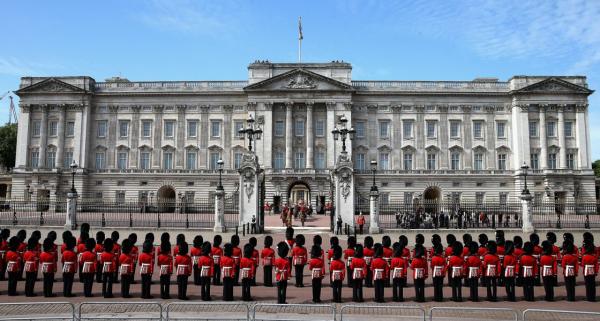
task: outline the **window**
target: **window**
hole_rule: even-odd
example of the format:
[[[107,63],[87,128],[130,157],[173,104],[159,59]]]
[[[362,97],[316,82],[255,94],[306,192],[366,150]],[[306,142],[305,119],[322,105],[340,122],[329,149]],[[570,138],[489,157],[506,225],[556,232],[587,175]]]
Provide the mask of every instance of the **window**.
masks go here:
[[[143,169],[149,169],[150,167],[150,152],[145,151],[140,153],[140,168]]]
[[[532,153],[530,156],[530,166],[532,170],[536,170],[539,169],[539,154],[535,153]]]
[[[210,153],[210,156],[209,161],[210,161],[209,165],[209,169],[214,170],[215,170],[219,169],[219,165],[218,162],[221,158],[221,156],[219,152],[214,151]]]
[[[436,122],[434,121],[426,121],[426,125],[427,133],[426,132],[427,138],[435,138],[436,134]]]
[[[389,203],[389,193],[380,193],[379,196],[379,200],[381,205],[388,205]]]
[[[355,169],[358,170],[364,170],[366,169],[365,158],[365,154],[363,153],[358,153],[356,154],[355,155]]]
[[[213,120],[212,122],[211,120],[211,137],[215,138],[220,137],[221,128],[221,122],[217,120]]]
[[[483,138],[483,121],[473,121],[473,137],[477,139],[479,139]]]
[[[383,139],[385,138],[389,138],[389,121],[380,121],[379,124],[379,137]]]
[[[476,205],[478,206],[482,206],[484,202],[485,196],[485,192],[476,192]]]
[[[499,204],[505,206],[507,204],[508,194],[507,192],[500,192],[499,195]]]
[[[505,131],[506,123],[504,122],[497,122],[496,125],[496,132],[497,138],[505,138]]]
[[[482,170],[483,168],[483,153],[475,153],[474,156],[474,170]]]
[[[35,168],[39,167],[39,149],[35,148],[36,149],[32,149],[30,153],[30,163],[31,167]]]
[[[73,152],[71,149],[64,151],[63,160],[63,167],[66,168],[70,168],[70,166],[73,160]]]
[[[295,122],[295,136],[300,137],[304,136],[304,132],[305,132],[304,128],[305,122],[303,119],[297,119]]]
[[[192,120],[187,122],[187,134],[188,138],[193,138],[197,137],[197,126],[198,122],[194,120]]]
[[[529,122],[529,136],[532,137],[538,137],[538,123],[534,121],[530,121],[532,122]]]
[[[404,192],[404,204],[407,205],[412,205],[413,199],[413,192]]]
[[[453,121],[450,121],[450,136],[451,138],[455,138],[460,137],[460,121],[455,120],[451,120]]]
[[[502,154],[498,154],[498,170],[506,170],[506,167],[507,155],[503,153]]]
[[[186,156],[186,168],[189,170],[195,170],[196,168],[196,163],[197,155],[196,151],[194,151],[188,150]]]
[[[244,122],[241,120],[238,120],[234,121],[234,134],[233,136],[238,139],[243,139],[244,137],[244,133],[240,133],[239,131],[243,129],[244,129]]]
[[[295,168],[298,169],[304,169],[305,167],[305,159],[304,152],[296,152],[295,155]]]
[[[432,153],[428,153],[427,156],[427,169],[430,170],[435,170],[436,168],[436,154]]]
[[[66,136],[69,137],[73,137],[74,135],[74,129],[75,123],[71,121],[70,121],[66,123]]]
[[[541,205],[543,200],[543,193],[541,192],[535,192],[534,195],[533,204],[536,205]]]
[[[241,166],[242,158],[243,154],[241,152],[237,152],[235,153],[234,154],[234,167],[235,169],[239,169]]]
[[[404,170],[412,170],[413,168],[413,154],[410,152],[405,152],[403,158],[403,162]]]
[[[41,122],[42,121],[36,120],[33,121],[32,130],[32,136],[35,137],[39,137],[41,134]]]
[[[285,164],[284,153],[280,151],[276,151],[273,160],[273,165],[274,169],[283,169],[285,168]]]
[[[366,133],[365,132],[365,128],[366,122],[364,121],[357,121],[355,125],[355,132],[356,130],[355,136],[358,138],[364,138]]]
[[[124,204],[125,202],[125,191],[116,191],[115,194],[115,200],[117,204]]]
[[[409,139],[413,137],[413,120],[404,120],[403,123],[403,135],[404,139]]]
[[[97,122],[97,137],[100,138],[105,138],[107,134],[107,122],[106,120],[102,120]]]
[[[547,129],[547,136],[550,137],[554,137],[556,136],[555,129],[555,123],[554,121],[550,121],[546,123]]]
[[[555,169],[557,168],[556,153],[551,153],[549,154],[548,155],[548,168],[551,169]]]
[[[143,122],[142,120],[142,136],[147,138],[151,137],[152,133],[152,121],[148,120],[144,120]]]
[[[120,120],[119,123],[119,136],[122,138],[128,137],[129,123],[129,121],[124,120]]]
[[[325,169],[326,167],[325,156],[325,152],[321,151],[318,151],[315,156],[315,168],[318,169]]]
[[[168,138],[172,138],[174,137],[175,127],[175,121],[169,120],[165,120],[164,125],[164,136]]]
[[[117,155],[117,165],[118,169],[123,170],[128,168],[128,153],[125,151],[119,151]],[[146,166],[146,168],[142,167],[144,169],[148,168]]]
[[[320,137],[326,136],[325,135],[325,121],[321,119],[317,119],[315,123],[315,136]]]
[[[173,153],[169,151],[170,152],[164,152],[163,155],[163,168],[167,170],[169,170],[173,168]]]
[[[567,167],[569,169],[575,169],[575,155],[573,153],[569,153],[566,155]]]
[[[285,129],[285,125],[283,121],[277,121],[275,122],[275,126],[274,135],[277,137],[283,137],[284,135]]]
[[[573,137],[573,122],[571,121],[567,121],[565,122],[564,123],[564,131],[565,137]]]
[[[58,122],[56,121],[50,121],[49,126],[49,131],[48,135],[54,137],[52,136],[57,136],[57,128]]]
[[[451,155],[451,170],[459,170],[460,168],[460,153],[456,152],[452,152]]]
[[[105,157],[106,155],[104,151],[98,151],[100,152],[96,152],[95,164],[95,168],[98,169],[105,169]]]
[[[379,169],[384,170],[388,170],[390,169],[389,158],[389,153],[385,152],[383,152],[379,154]]]
[[[56,156],[56,151],[54,150],[49,150],[48,152],[47,150],[46,161],[46,167],[51,169],[54,168],[55,168]]]

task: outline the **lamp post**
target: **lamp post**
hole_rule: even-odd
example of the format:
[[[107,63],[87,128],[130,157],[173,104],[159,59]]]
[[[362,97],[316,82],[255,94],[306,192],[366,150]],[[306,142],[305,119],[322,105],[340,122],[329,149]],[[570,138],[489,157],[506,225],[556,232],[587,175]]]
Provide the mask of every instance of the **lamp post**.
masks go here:
[[[378,187],[376,185],[375,176],[377,169],[377,161],[373,160],[369,163],[371,164],[372,176],[373,181],[370,192],[376,192],[378,191]]]
[[[255,128],[255,124],[254,126],[255,121],[251,114],[249,117],[246,121],[247,122],[247,126],[248,127],[239,129],[238,132],[239,133],[243,135],[245,134],[248,139],[249,143],[248,148],[251,153],[252,151],[252,143],[253,141],[257,141],[261,139],[262,129],[259,127]]]
[[[527,177],[529,166],[526,165],[526,163],[523,163],[523,166],[521,166],[522,174],[524,178],[524,187],[522,191],[522,195],[529,195],[530,193],[527,186]]]
[[[350,140],[353,140],[355,132],[354,128],[351,127],[349,130],[347,127],[348,119],[343,114],[340,118],[338,123],[340,127],[335,127],[332,131],[333,137],[336,142],[340,138],[342,142],[342,153],[346,153],[346,140],[347,136]]]
[[[72,180],[71,193],[76,194],[77,192],[74,185],[74,180],[75,176],[78,166],[74,159],[70,165],[72,177]]]
[[[219,174],[219,182],[217,187],[217,191],[223,191],[224,189],[222,183],[222,176],[224,161],[221,159],[220,158],[217,162]]]

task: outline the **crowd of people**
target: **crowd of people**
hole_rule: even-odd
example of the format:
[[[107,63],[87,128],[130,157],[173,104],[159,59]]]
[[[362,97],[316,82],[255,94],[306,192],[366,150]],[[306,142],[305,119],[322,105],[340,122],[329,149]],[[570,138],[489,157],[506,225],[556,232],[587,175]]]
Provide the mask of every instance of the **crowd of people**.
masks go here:
[[[348,236],[344,249],[336,236],[331,236],[329,249],[324,249],[321,235],[314,235],[311,246],[307,248],[305,236],[301,234],[295,235],[293,228],[287,228],[284,242],[274,245],[272,236],[265,236],[263,249],[259,249],[256,238],[252,237],[242,246],[238,235],[233,235],[224,245],[222,235],[215,235],[211,244],[200,235],[195,236],[190,247],[182,234],[177,235],[173,246],[168,233],[162,233],[159,246],[155,246],[154,233],[147,233],[139,249],[137,235],[133,233],[119,243],[119,233],[113,231],[109,237],[99,230],[93,239],[89,234],[89,225],[83,224],[78,237],[66,230],[62,235],[62,246],[57,245],[57,233],[52,230],[42,242],[40,231],[34,231],[27,240],[26,231],[20,230],[12,238],[10,229],[0,231],[0,279],[8,281],[8,295],[16,297],[19,285],[24,279],[24,294],[29,297],[36,296],[35,285],[40,272],[43,279],[43,296],[54,297],[55,274],[62,272],[62,296],[73,297],[73,285],[76,275],[83,284],[83,295],[92,298],[94,282],[101,283],[102,297],[113,298],[113,284],[120,281],[121,297],[131,299],[130,288],[139,274],[142,299],[152,299],[153,274],[159,274],[160,298],[169,300],[172,277],[175,273],[179,299],[188,300],[188,283],[199,286],[202,301],[211,301],[211,286],[223,286],[223,301],[234,301],[233,288],[241,284],[243,301],[252,301],[251,288],[257,285],[257,270],[262,267],[265,287],[277,286],[277,303],[286,304],[286,289],[293,274],[295,287],[305,287],[305,268],[311,281],[313,303],[321,302],[321,292],[327,279],[333,295],[333,302],[342,302],[343,283],[352,288],[352,302],[363,302],[363,287],[374,288],[374,302],[386,302],[386,288],[392,287],[392,300],[398,302],[404,301],[404,290],[411,280],[417,302],[425,302],[425,284],[431,277],[433,288],[433,301],[444,301],[443,287],[447,285],[452,289],[452,301],[463,301],[462,287],[468,287],[470,301],[478,301],[478,287],[486,287],[486,300],[498,301],[498,287],[503,287],[508,301],[517,301],[516,287],[522,287],[523,299],[533,302],[535,285],[543,285],[547,302],[555,300],[554,289],[558,285],[559,275],[563,278],[568,301],[574,301],[577,277],[583,275],[587,301],[595,301],[600,247],[596,247],[592,233],[584,233],[581,247],[576,247],[572,233],[564,233],[562,245],[558,247],[556,233],[549,232],[542,243],[538,234],[531,234],[525,243],[519,235],[507,241],[502,230],[497,230],[494,240],[489,240],[486,234],[480,234],[475,242],[470,234],[463,234],[461,243],[453,234],[447,234],[445,247],[439,234],[432,234],[430,248],[426,248],[424,235],[418,234],[410,248],[408,238],[402,234],[395,243],[385,234],[378,243],[372,236],[366,236],[361,245],[354,236]]]
[[[496,213],[488,214],[483,211],[470,211],[459,209],[447,213],[443,211],[438,212],[436,211],[431,212],[427,211],[423,207],[415,211],[398,211],[394,212],[396,228],[409,229],[423,229],[454,228],[460,229],[473,228],[481,228],[479,227],[489,228],[495,226],[507,228],[512,227],[518,227],[522,224],[520,216],[516,213]]]

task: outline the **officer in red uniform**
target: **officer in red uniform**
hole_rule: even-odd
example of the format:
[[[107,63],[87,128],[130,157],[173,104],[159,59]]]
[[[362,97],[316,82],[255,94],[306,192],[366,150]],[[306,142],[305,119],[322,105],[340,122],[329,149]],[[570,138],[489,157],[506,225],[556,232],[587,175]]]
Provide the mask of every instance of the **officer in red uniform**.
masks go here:
[[[313,303],[321,303],[320,295],[321,297],[322,280],[324,276],[325,268],[323,260],[321,257],[322,250],[319,245],[314,245],[311,249],[311,258],[308,263],[308,267],[311,272],[312,284],[312,299]]]
[[[273,265],[275,268],[275,276],[277,284],[277,304],[286,304],[286,296],[287,284],[289,277],[290,273],[289,273],[291,266],[287,257],[289,250],[289,245],[285,242],[280,242],[277,246],[278,258],[274,261]]]
[[[6,268],[6,253],[7,253],[9,249],[8,244],[8,240],[10,236],[10,229],[2,229],[2,231],[0,231],[0,281],[2,281],[6,280],[5,274]]]
[[[111,239],[113,243],[113,253],[116,260],[117,267],[115,267],[113,275],[113,283],[119,283],[119,272],[118,267],[120,264],[119,260],[122,251],[121,246],[119,242],[120,235],[118,231],[113,231],[111,234]]]
[[[256,286],[256,278],[258,270],[260,258],[260,254],[258,250],[257,249],[257,245],[258,241],[256,237],[250,237],[248,241],[248,242],[252,247],[252,254],[251,259],[253,260],[255,269],[255,273],[253,274],[253,278],[251,284],[252,286]]]
[[[8,296],[14,296],[18,295],[17,290],[17,285],[21,271],[22,259],[18,252],[18,248],[21,243],[20,239],[16,235],[15,237],[10,238],[8,244],[8,250],[6,254],[7,267],[6,267],[8,278]]]
[[[395,302],[404,302],[403,293],[404,287],[406,287],[407,281],[407,273],[409,262],[402,257],[404,246],[402,243],[395,243],[393,247],[394,251],[393,257],[391,261],[390,268],[390,272],[392,280],[393,300]]]
[[[386,262],[388,266],[391,264],[391,260],[393,255],[393,250],[391,247],[392,243],[391,242],[391,238],[386,235],[382,237],[383,256],[382,257]],[[389,274],[385,275],[385,279],[384,281],[385,287],[389,287],[390,285],[390,271],[389,269],[385,271]]]
[[[341,260],[342,256],[342,248],[338,246],[333,248],[333,259],[330,265],[331,278],[333,291],[333,302],[338,303],[342,303],[342,291],[343,283],[345,276],[345,263]]]
[[[427,260],[424,256],[426,252],[424,247],[422,244],[418,244],[415,246],[414,257],[410,266],[413,271],[413,277],[415,289],[416,299],[417,302],[425,302],[425,280],[427,279],[428,275]]]
[[[519,266],[519,274],[522,279],[523,285],[523,289],[524,297],[526,301],[534,301],[534,285],[536,276],[538,273],[538,263],[537,259],[533,256],[534,250],[534,245],[530,242],[526,242],[523,247],[524,254],[520,258],[518,266]]]
[[[202,254],[198,260],[198,267],[200,271],[201,298],[204,301],[211,301],[210,287],[211,283],[211,278],[214,273],[214,264],[213,260],[210,255],[211,253],[211,244],[208,242],[204,242],[202,245]]]
[[[470,300],[474,302],[478,302],[478,291],[479,279],[481,275],[482,271],[482,263],[479,257],[478,253],[479,247],[476,242],[470,241],[468,245],[469,254],[465,261],[466,270],[467,278],[470,290]]]
[[[487,290],[487,300],[494,302],[497,300],[497,281],[502,272],[502,262],[497,254],[497,244],[493,241],[489,241],[486,245],[487,249],[486,252],[488,253],[483,256],[483,273]],[[505,253],[505,244],[504,242],[503,247]],[[505,282],[506,285],[506,279]]]
[[[170,292],[171,278],[173,271],[173,258],[171,254],[171,243],[167,240],[161,243],[160,250],[157,259],[157,266],[159,269],[160,277],[160,294],[162,299],[170,299]]]
[[[542,241],[542,247],[543,251],[540,260],[540,274],[542,275],[542,279],[545,291],[545,301],[554,301],[554,289],[557,271],[557,262],[554,256],[553,257],[552,244],[548,241]]]
[[[203,239],[201,235],[196,235],[193,240],[193,245],[190,250],[190,256],[192,261],[193,269],[193,276],[194,284],[196,285],[200,285],[200,270],[198,265],[198,261],[200,257],[202,254],[202,249]]]
[[[85,297],[93,297],[92,290],[94,279],[94,275],[97,269],[97,256],[94,252],[96,247],[96,243],[94,239],[88,238],[85,244],[85,251],[79,255],[79,264],[81,267],[81,271],[80,278],[82,279],[84,288],[84,293]]]
[[[130,234],[129,234],[127,239],[131,242],[131,246],[132,246],[130,254],[132,257],[134,264],[134,269],[135,271],[135,266],[137,266],[139,261],[139,250],[137,245],[137,240],[138,238],[136,233],[132,233]],[[131,276],[131,284],[135,284],[135,274],[134,272]]]
[[[132,248],[130,239],[125,239],[122,244],[121,249],[121,254],[119,257],[119,273],[121,276],[121,296],[124,298],[131,298],[130,291],[130,287],[132,280],[132,276],[135,269],[135,265],[133,259],[131,255],[131,250]]]
[[[295,280],[296,278],[295,285],[297,287],[304,287],[303,280],[303,276],[304,266],[306,265],[308,256],[306,248],[304,246],[305,242],[305,238],[303,234],[298,234],[295,239],[295,245],[292,249],[292,262],[295,269]]]
[[[540,258],[542,254],[543,251],[541,246],[540,245],[540,239],[538,234],[536,233],[532,233],[534,234],[530,234],[530,241],[533,245],[533,257],[537,260],[538,266],[539,268],[540,264]],[[536,274],[535,283],[536,287],[541,285],[541,273]]]
[[[273,264],[275,257],[275,251],[271,248],[273,243],[273,239],[270,235],[266,235],[264,241],[264,247],[261,253],[261,258],[263,266],[264,286],[268,287],[272,287],[272,272]]]
[[[431,268],[432,277],[434,290],[434,301],[439,302],[443,302],[443,281],[445,276],[446,270],[446,261],[443,255],[443,247],[440,242],[439,244],[435,245],[433,249],[433,253],[430,264]]]
[[[223,251],[221,247],[222,240],[222,236],[218,234],[214,236],[211,251],[211,256],[213,260],[214,266],[213,271],[214,269],[213,280],[213,285],[221,285],[221,276],[220,259],[223,255]]]
[[[353,279],[352,271],[350,267],[352,260],[354,256],[355,248],[357,244],[356,238],[353,236],[349,236],[347,242],[347,247],[343,252],[343,257],[346,262],[346,274],[348,282],[347,285],[349,287],[353,287],[353,286],[352,277]]]
[[[363,248],[361,244],[356,245],[350,265],[350,273],[352,274],[353,290],[353,302],[364,302],[363,297],[363,281],[366,275],[367,265],[364,259]]]
[[[113,298],[113,295],[112,291],[114,279],[114,274],[117,269],[117,259],[113,252],[113,240],[109,238],[104,240],[103,247],[103,251],[100,257],[100,264],[98,269],[102,269],[102,295],[106,298]]]
[[[102,283],[102,269],[101,256],[104,251],[103,243],[104,243],[106,236],[105,238],[105,233],[102,231],[98,231],[96,234],[96,245],[94,251],[96,255],[97,263],[97,267],[95,277],[96,275],[96,283]]]
[[[382,244],[378,243],[374,245],[374,258],[371,263],[371,269],[373,277],[374,289],[374,301],[378,303],[385,303],[384,295],[385,283],[385,279],[388,274],[389,267],[387,263],[383,258],[383,249]]]
[[[243,251],[243,256],[240,261],[240,273],[242,280],[242,301],[252,301],[251,292],[252,281],[254,277],[255,271],[255,264],[252,258],[253,250],[253,246],[250,244],[245,244]]]
[[[239,248],[240,243],[240,239],[238,235],[234,234],[231,238],[232,252],[232,256],[231,256],[234,261],[235,266],[234,271],[235,274],[234,279],[234,285],[237,286],[239,285],[239,268],[240,260],[242,256],[242,251],[240,247]]]
[[[593,242],[589,242],[584,245],[584,254],[581,260],[581,266],[583,271],[585,283],[586,291],[586,297],[587,301],[592,302],[596,302],[596,287],[595,282],[599,267],[598,262],[598,258],[595,253],[596,249]]]
[[[153,244],[149,242],[145,242],[142,246],[142,252],[138,258],[138,263],[140,267],[141,281],[141,295],[142,299],[151,299],[155,298],[151,295],[151,289],[152,277],[154,269],[154,258],[152,254],[153,250]]]
[[[236,267],[234,259],[232,257],[232,251],[233,247],[231,243],[226,243],[223,248],[223,255],[220,259],[220,267],[223,280],[223,301],[233,301],[233,280],[235,276],[235,269]]]
[[[573,243],[568,240],[563,243],[563,255],[561,265],[563,269],[563,273],[564,279],[567,295],[567,301],[575,301],[575,292],[576,280],[578,273],[578,269],[579,265],[578,258],[575,252]]]
[[[370,236],[366,236],[364,240],[364,245],[363,252],[365,261],[367,265],[367,269],[365,278],[365,282],[364,282],[366,287],[371,287],[373,286],[373,282],[371,268],[371,263],[373,259],[374,253],[373,247],[374,241],[372,237]]]
[[[188,242],[182,242],[179,246],[179,251],[175,259],[175,266],[177,270],[178,300],[189,300],[187,293],[188,279],[192,272],[192,262],[191,258],[188,254]]]
[[[462,278],[464,273],[465,267],[465,263],[461,255],[462,255],[463,247],[461,243],[456,240],[452,246],[452,255],[448,259],[447,270],[450,276],[450,284],[452,288],[452,300],[456,302],[462,302]]]
[[[38,264],[39,260],[38,253],[36,249],[38,244],[36,239],[32,236],[28,241],[27,247],[27,251],[23,255],[24,269],[26,277],[25,280],[25,294],[27,297],[31,297],[35,296],[34,290],[38,272]]]
[[[74,250],[76,243],[76,238],[71,235],[65,235],[63,241],[64,249],[61,256],[62,267],[63,285],[63,297],[72,297],[76,296],[72,293],[72,288],[75,274],[78,270],[77,265],[77,256]]]
[[[518,270],[519,272],[518,263],[518,258],[514,254],[514,242],[508,239],[505,243],[505,254],[504,258],[501,263],[502,265],[502,274],[504,278],[505,282],[505,287],[507,296],[507,300],[512,302],[516,301],[515,288],[515,276]]]
[[[49,238],[45,238],[43,245],[43,251],[40,255],[40,268],[42,272],[43,276],[43,289],[44,297],[54,297],[57,296],[53,294],[54,275],[56,272],[56,268],[55,255],[53,252],[53,241]]]

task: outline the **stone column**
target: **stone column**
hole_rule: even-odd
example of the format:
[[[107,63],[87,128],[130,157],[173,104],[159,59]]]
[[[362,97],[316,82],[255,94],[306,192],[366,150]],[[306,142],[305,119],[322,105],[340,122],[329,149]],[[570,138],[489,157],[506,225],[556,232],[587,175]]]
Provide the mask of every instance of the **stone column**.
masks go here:
[[[67,195],[67,212],[65,224],[64,228],[67,229],[76,230],[77,228],[77,200],[78,196],[77,192],[69,192]]]
[[[157,106],[153,106],[155,117],[153,135],[153,144],[151,153],[152,155],[151,164],[150,168],[161,168],[161,164],[160,159],[162,148],[161,150],[161,145],[163,133],[162,131],[163,125],[163,114],[164,106],[160,105],[155,105]]]
[[[55,164],[57,168],[63,168],[64,166],[63,162],[64,150],[65,128],[65,112],[66,106],[62,104],[59,108],[59,117],[57,127],[57,141],[56,160],[56,164]]]
[[[259,166],[256,155],[249,153],[243,155],[242,163],[239,170],[240,175],[239,182],[239,226],[241,227],[248,223],[252,223],[253,217],[258,223],[258,210],[260,187],[258,178],[259,170]]]
[[[558,106],[558,122],[557,127],[558,143],[560,148],[559,153],[559,164],[558,168],[563,169],[567,169],[567,159],[566,154],[567,148],[565,140],[565,136],[564,129],[565,125],[564,116],[564,110],[563,106]]]
[[[47,141],[48,135],[47,125],[48,121],[48,105],[42,105],[42,115],[40,135],[39,164],[42,168],[47,167],[46,160]]]
[[[335,215],[334,222],[337,221],[337,217],[341,217],[343,223],[349,225],[352,229],[354,226],[354,187],[353,166],[348,154],[342,153],[337,160],[334,172],[335,192]]]
[[[84,113],[85,105],[82,105],[76,108],[75,120],[75,124],[73,154],[73,159],[78,163],[79,167],[83,167],[83,161],[86,157],[86,155],[82,153],[85,149],[85,147],[83,144],[85,140],[81,138],[85,135],[84,128],[88,127],[84,123]],[[90,134],[94,137],[96,136],[96,132]]]
[[[522,229],[523,233],[529,234],[534,232],[534,227],[532,223],[532,211],[531,204],[533,197],[530,193],[525,193],[527,194],[522,193],[520,199],[521,197],[522,213]]]
[[[424,129],[425,122],[424,117],[424,105],[415,106],[416,115],[416,119],[414,123],[414,139],[416,147],[416,153],[415,164],[417,170],[422,169],[426,169],[426,159]]]
[[[371,191],[370,194],[370,212],[369,233],[372,234],[377,234],[381,232],[381,231],[378,224],[379,220],[378,219],[379,214],[378,209],[378,199],[379,195],[378,191]]]
[[[448,147],[449,149],[448,116],[448,106],[438,106],[440,114],[440,120],[438,128],[438,141],[440,145],[440,160],[439,158],[440,169],[449,169],[449,154]]]
[[[333,168],[335,164],[335,155],[336,150],[335,145],[335,141],[331,132],[335,127],[336,118],[335,113],[335,102],[326,102],[327,118],[326,138],[327,144],[327,168]]]
[[[28,152],[30,137],[30,106],[28,105],[20,104],[20,112],[18,125],[17,138],[16,154],[15,165],[16,168],[22,167],[26,167],[28,164]]]
[[[114,106],[109,106],[110,115],[109,116],[107,134],[107,151],[106,160],[107,168],[116,168],[116,155],[117,139],[118,131],[120,131],[118,124],[117,114],[118,112],[119,106]]]
[[[222,233],[226,231],[224,220],[224,198],[225,192],[221,189],[217,189],[215,196],[215,209],[214,226],[213,231],[218,233]]]
[[[546,122],[545,107],[539,106],[539,131],[540,151],[540,155],[539,159],[540,165],[539,169],[547,169],[547,163],[548,165],[547,156],[548,156],[547,143]],[[523,160],[528,164],[531,160]],[[529,137],[529,131],[526,136]]]
[[[208,168],[207,153],[208,141],[210,133],[209,132],[209,116],[210,106],[204,105],[200,107],[200,131],[198,135],[199,137],[199,145],[200,151],[198,155],[198,160],[199,168]]]
[[[234,165],[231,152],[232,134],[232,121],[233,105],[224,105],[223,108],[223,115],[224,113],[223,122],[221,143],[223,148],[223,152],[222,159],[226,160],[224,165],[230,169],[234,169]]]
[[[285,127],[286,133],[286,142],[285,146],[286,150],[286,169],[290,169],[293,168],[293,133],[292,114],[293,102],[286,102],[286,129]]]
[[[578,164],[577,168],[582,169],[586,169],[591,167],[590,155],[590,142],[588,133],[589,129],[587,125],[587,104],[579,104],[575,106],[576,110],[576,116],[574,132],[578,154],[577,160]]]
[[[184,167],[185,150],[184,145],[186,135],[187,137],[186,128],[186,121],[185,114],[187,105],[178,105],[177,107],[178,115],[177,124],[176,147],[176,159],[173,168],[183,169]]]
[[[313,102],[306,102],[307,113],[306,124],[306,169],[313,169],[313,157],[314,159],[313,152],[314,147],[313,124]]]
[[[462,106],[463,117],[462,128],[464,152],[463,159],[462,158],[463,164],[463,169],[468,170],[472,169],[472,151],[473,143],[472,134],[471,111],[471,106]]]
[[[139,158],[138,153],[140,129],[139,130],[140,124],[140,112],[141,106],[137,105],[131,107],[132,113],[132,120],[130,126],[130,130],[129,134],[131,138],[131,143],[128,162],[131,168],[139,168]]]
[[[263,146],[263,150],[262,161],[263,167],[268,168],[272,168],[272,157],[273,153],[272,149],[273,133],[273,116],[272,118],[273,108],[272,110],[273,104],[270,102],[259,102],[256,110],[261,110],[264,118],[263,129],[263,136],[260,142]]]

